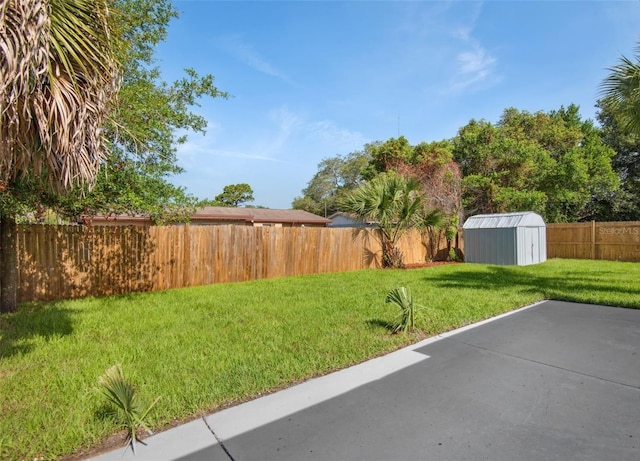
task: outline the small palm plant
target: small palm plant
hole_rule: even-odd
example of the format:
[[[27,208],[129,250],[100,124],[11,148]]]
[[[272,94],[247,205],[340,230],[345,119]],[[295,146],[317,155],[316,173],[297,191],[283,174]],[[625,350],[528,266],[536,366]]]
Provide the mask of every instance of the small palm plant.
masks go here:
[[[387,303],[393,303],[400,307],[401,311],[395,324],[392,325],[392,331],[395,333],[403,332],[404,333],[410,332],[415,329],[417,310],[422,307],[414,302],[413,298],[409,291],[404,287],[399,287],[391,290],[387,295],[385,301]]]
[[[140,426],[150,434],[153,434],[144,420],[160,398],[159,396],[145,411],[141,411],[141,406],[136,394],[136,391],[132,384],[125,379],[122,370],[121,365],[117,364],[106,370],[105,374],[99,378],[99,383],[102,387],[101,391],[105,398],[115,406],[117,415],[121,424],[125,427],[128,433],[127,441],[135,454],[136,450],[136,442],[141,442],[137,437],[137,431]]]
[[[394,172],[382,174],[364,184],[347,195],[340,203],[341,211],[350,212],[362,221],[376,222],[377,230],[374,234],[381,244],[382,254],[382,266],[392,268],[404,268],[403,255],[397,246],[400,239],[409,229],[418,226],[421,218],[422,200],[419,190],[419,183],[413,179],[407,180]]]

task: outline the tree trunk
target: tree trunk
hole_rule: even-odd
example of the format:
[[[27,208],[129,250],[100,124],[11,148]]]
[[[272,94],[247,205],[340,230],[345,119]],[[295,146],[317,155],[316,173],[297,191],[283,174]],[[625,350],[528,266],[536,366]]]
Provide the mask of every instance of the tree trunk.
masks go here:
[[[11,312],[17,310],[18,267],[17,238],[17,227],[14,217],[0,216],[0,312]]]
[[[403,268],[405,267],[403,259],[403,255],[401,251],[397,248],[393,242],[389,241],[382,242],[382,268]]]

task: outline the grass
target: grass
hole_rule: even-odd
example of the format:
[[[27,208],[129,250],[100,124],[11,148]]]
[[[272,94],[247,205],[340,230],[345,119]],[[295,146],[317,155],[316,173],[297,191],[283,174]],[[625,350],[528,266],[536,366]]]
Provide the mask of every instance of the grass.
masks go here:
[[[102,298],[21,305],[17,313],[0,315],[0,459],[53,459],[85,450],[102,442],[119,427],[109,418],[97,381],[107,368],[119,362],[127,371],[127,378],[136,385],[143,403],[150,404],[157,395],[162,397],[148,418],[153,430],[315,376],[353,364],[411,343],[423,337],[456,328],[545,298],[640,308],[640,264],[568,260],[552,260],[536,266],[506,267],[466,264],[407,270],[372,270],[277,279]],[[386,294],[396,286],[408,286],[417,302],[430,308],[424,322],[417,324],[423,333],[411,335],[392,335],[389,328],[397,314],[397,307],[384,302]]]

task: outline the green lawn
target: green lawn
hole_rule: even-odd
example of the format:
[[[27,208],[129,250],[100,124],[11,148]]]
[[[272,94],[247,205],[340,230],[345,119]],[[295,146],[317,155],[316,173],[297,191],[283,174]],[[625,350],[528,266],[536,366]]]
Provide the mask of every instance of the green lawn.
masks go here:
[[[546,298],[640,308],[640,264],[634,263],[552,260],[540,265],[524,267],[503,267],[472,264],[460,264],[408,270],[370,270],[208,286],[144,294],[22,305],[17,313],[0,316],[0,459],[57,458],[98,444],[118,429],[105,415],[103,400],[97,391],[97,379],[110,366],[121,362],[125,375],[135,383],[146,403],[161,395],[150,417],[154,428],[215,410],[219,407],[356,363],[411,343],[426,336],[458,327]],[[420,335],[392,335],[387,328],[399,311],[383,301],[387,292],[398,285],[410,288],[417,303],[430,307]]]

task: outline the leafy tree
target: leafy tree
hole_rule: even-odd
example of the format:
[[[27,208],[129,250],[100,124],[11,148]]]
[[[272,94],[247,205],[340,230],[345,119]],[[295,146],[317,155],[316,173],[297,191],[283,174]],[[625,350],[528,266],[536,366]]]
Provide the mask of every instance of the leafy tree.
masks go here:
[[[338,203],[349,192],[353,190],[363,183],[362,171],[369,163],[370,156],[365,145],[365,150],[353,152],[345,156],[337,156],[323,159],[318,166],[318,171],[311,180],[303,191],[303,196],[295,198],[292,204],[292,208],[305,210],[318,215],[329,216],[338,210]]]
[[[461,166],[463,174],[463,203],[465,214],[487,213],[530,210],[540,213],[549,222],[577,221],[590,218],[591,211],[588,204],[596,197],[603,197],[618,187],[618,180],[610,164],[614,152],[602,143],[599,131],[590,120],[582,121],[577,106],[572,105],[558,111],[531,113],[506,108],[500,120],[495,126],[488,122],[473,120],[460,130],[454,141],[454,157]]]
[[[184,77],[170,83],[163,80],[154,58],[155,47],[166,38],[168,23],[178,15],[168,0],[111,0],[121,13],[116,16],[116,27],[126,44],[118,51],[123,66],[122,88],[119,93],[119,102],[111,113],[110,121],[105,130],[110,143],[109,157],[102,166],[96,186],[91,189],[86,188],[74,197],[55,204],[56,211],[71,216],[85,215],[90,216],[100,213],[147,213],[158,223],[187,219],[198,202],[183,189],[168,182],[168,178],[183,171],[177,164],[176,146],[186,141],[188,131],[204,133],[207,120],[191,111],[191,107],[197,107],[199,99],[205,96],[227,98],[228,94],[217,89],[212,75],[199,76],[195,70],[186,68]]]
[[[253,191],[249,184],[245,183],[240,183],[238,184],[228,185],[224,187],[223,192],[215,197],[214,202],[220,204],[220,206],[237,207],[240,205],[254,200]]]
[[[398,138],[391,138],[384,142],[377,142],[368,145],[371,155],[371,159],[364,175],[367,180],[371,179],[380,173],[395,170],[398,164],[403,163],[413,164],[415,158],[414,149],[403,135]]]
[[[106,155],[106,146],[101,129],[108,112],[110,100],[117,89],[116,41],[111,38],[111,27],[108,22],[107,2],[103,0],[62,0],[51,2],[37,1],[4,1],[0,5],[0,146],[0,263],[2,270],[0,285],[0,310],[11,311],[17,307],[17,287],[16,216],[35,202],[40,194],[53,195],[66,192],[75,186],[94,183],[100,162]]]
[[[371,145],[371,159],[367,173],[370,178],[382,172],[394,171],[406,178],[414,178],[421,186],[426,207],[430,209],[438,209],[448,216],[456,215],[460,211],[461,183],[461,174],[459,166],[453,159],[453,144],[447,140],[429,143],[423,142],[415,146],[411,146],[406,138],[402,137]]]
[[[91,222],[92,217],[98,214],[111,214],[115,215],[141,213],[148,215],[157,224],[187,220],[195,210],[197,200],[185,192],[183,188],[176,187],[165,179],[161,167],[154,165],[144,165],[144,163],[126,159],[118,159],[112,155],[112,163],[107,163],[101,167],[96,185],[90,191],[85,191],[84,195],[66,196],[58,199],[53,207],[62,216],[67,216],[76,221]]]
[[[472,120],[469,124],[461,129],[455,141],[454,155],[463,170],[463,205],[466,215],[521,210],[525,209],[543,213],[547,197],[537,189],[543,180],[543,171],[552,167],[544,163],[549,161],[542,148],[527,139],[517,141],[504,134],[501,129],[487,122]]]
[[[353,191],[341,201],[340,208],[344,211],[351,213],[363,221],[377,223],[378,227],[377,235],[380,241],[382,249],[382,267],[404,268],[403,255],[397,247],[398,240],[408,229],[418,226],[422,218],[422,203],[418,183],[413,180],[407,180],[393,172],[381,174]]]

